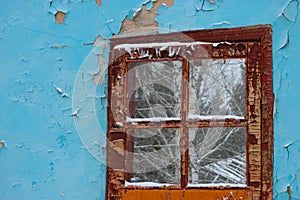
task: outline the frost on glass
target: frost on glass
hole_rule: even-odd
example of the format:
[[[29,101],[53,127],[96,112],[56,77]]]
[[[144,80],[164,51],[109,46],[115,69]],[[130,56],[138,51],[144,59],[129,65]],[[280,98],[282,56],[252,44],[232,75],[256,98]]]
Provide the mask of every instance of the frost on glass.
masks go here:
[[[175,117],[176,118],[180,117],[181,87],[182,72],[181,74],[182,63],[179,61],[164,61],[162,62],[135,62],[129,63],[128,68],[128,82],[129,114],[129,118],[161,118],[163,119]]]
[[[180,159],[179,136],[179,129],[142,129],[132,130],[133,140],[133,156],[132,177],[129,181],[135,183],[146,182],[159,183],[176,184],[180,184]]]
[[[218,116],[222,118],[227,115],[231,117],[245,117],[245,95],[246,91],[245,78],[245,59],[231,59],[217,60],[207,59],[205,60],[198,60],[190,61],[189,90],[189,118],[194,118],[206,116]]]
[[[195,128],[189,129],[189,184],[242,184],[246,184],[246,127],[223,127],[221,128],[201,128],[197,129]]]

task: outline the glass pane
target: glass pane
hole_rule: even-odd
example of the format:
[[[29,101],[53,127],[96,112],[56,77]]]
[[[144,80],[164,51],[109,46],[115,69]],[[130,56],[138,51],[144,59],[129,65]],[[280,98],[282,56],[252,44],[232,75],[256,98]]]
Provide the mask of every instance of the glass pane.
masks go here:
[[[139,129],[131,132],[134,138],[133,141],[133,173],[130,182],[137,184],[143,182],[156,183],[176,184],[180,184],[180,159],[179,136],[179,129]]]
[[[237,59],[215,60],[208,59],[206,60],[200,60],[190,61],[190,72],[189,89],[190,93],[189,102],[189,118],[199,118],[203,117],[204,119],[210,116],[214,118],[233,118],[237,117],[240,118],[245,116],[245,95],[246,91],[245,78],[245,59]]]
[[[189,183],[191,187],[194,184],[240,184],[244,185],[246,182],[246,128],[242,127],[228,128],[230,127],[224,127],[220,128],[215,128],[189,129],[189,154],[190,158],[189,167]]]
[[[180,116],[181,88],[181,84],[182,72],[181,74],[182,62],[180,61],[164,61],[162,62],[137,62],[129,63],[128,79],[128,83],[129,113],[129,118],[158,118],[162,119],[179,118]]]

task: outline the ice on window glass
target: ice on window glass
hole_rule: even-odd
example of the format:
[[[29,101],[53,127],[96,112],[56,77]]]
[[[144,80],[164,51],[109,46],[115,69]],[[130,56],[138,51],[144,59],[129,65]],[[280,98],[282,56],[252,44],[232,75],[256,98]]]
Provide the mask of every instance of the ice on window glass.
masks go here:
[[[133,137],[133,155],[132,172],[129,182],[137,184],[145,183],[149,183],[150,185],[161,184],[172,184],[176,185],[180,184],[180,159],[179,136],[179,129],[139,129],[130,131]],[[132,161],[127,160],[127,163]]]
[[[175,119],[180,117],[181,88],[182,72],[181,74],[182,62],[180,61],[164,61],[162,62],[133,62],[128,64],[128,99],[128,103],[129,119],[134,118],[148,118],[153,119],[153,118],[165,120],[176,118]]]
[[[195,128],[189,129],[189,185],[210,184],[216,185],[231,184],[246,185],[246,128],[242,127],[221,127],[219,128]]]
[[[245,78],[245,59],[221,59],[219,60],[206,59],[202,60],[198,60],[190,61],[189,84],[189,118],[201,118],[205,119],[216,118],[243,118],[245,115],[245,95],[246,91]]]

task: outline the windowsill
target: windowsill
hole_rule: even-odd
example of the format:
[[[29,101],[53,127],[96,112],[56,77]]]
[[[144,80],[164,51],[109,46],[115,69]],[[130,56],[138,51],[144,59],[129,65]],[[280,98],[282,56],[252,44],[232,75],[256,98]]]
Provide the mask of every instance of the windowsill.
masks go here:
[[[168,189],[180,189],[180,186],[175,184],[162,183],[148,182],[129,182],[125,181],[125,185],[126,189],[138,189],[136,188],[143,189],[151,188]],[[186,189],[191,189],[198,188],[196,189],[203,188],[203,189],[210,188],[216,189],[233,188],[240,188],[242,189],[247,188],[249,187],[245,184],[234,184],[220,183],[202,184],[195,184],[189,183]]]
[[[230,115],[201,115],[189,114],[188,117],[188,119],[192,119],[205,120],[224,120],[228,119],[241,120],[246,119],[242,116]]]

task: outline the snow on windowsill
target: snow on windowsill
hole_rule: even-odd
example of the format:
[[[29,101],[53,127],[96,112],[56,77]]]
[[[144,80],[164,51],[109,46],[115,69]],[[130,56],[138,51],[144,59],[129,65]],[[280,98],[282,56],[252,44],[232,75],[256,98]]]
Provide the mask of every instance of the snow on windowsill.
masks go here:
[[[189,114],[188,117],[189,119],[193,119],[208,120],[218,120],[233,119],[237,120],[246,119],[242,116],[228,115],[211,115],[205,116],[207,115],[201,115]]]
[[[189,114],[188,117],[188,119],[192,119],[207,120],[219,120],[232,119],[239,120],[246,119],[242,116],[228,115],[211,115],[207,116],[205,115],[201,115]],[[176,117],[161,117],[143,118],[133,118],[127,117],[125,121],[134,123],[141,122],[158,122],[175,121],[180,121],[180,118]]]
[[[129,186],[133,186],[148,187],[164,187],[173,186],[177,186],[176,184],[164,183],[147,182],[129,182],[125,181],[125,187]]]
[[[134,123],[139,122],[159,122],[172,121],[176,121],[180,120],[180,118],[174,117],[160,117],[144,118],[133,118],[127,117],[126,120],[128,122],[136,122]]]
[[[187,187],[190,188],[188,187],[193,188],[195,187],[200,188],[215,188],[224,187],[228,187],[233,188],[231,187],[240,188],[244,188],[248,186],[245,184],[232,184],[226,183],[228,184],[224,183],[218,183],[202,184],[196,184],[188,183]]]

